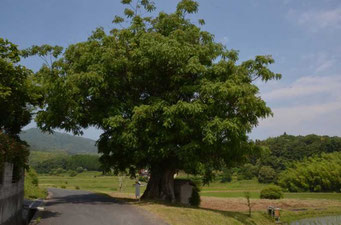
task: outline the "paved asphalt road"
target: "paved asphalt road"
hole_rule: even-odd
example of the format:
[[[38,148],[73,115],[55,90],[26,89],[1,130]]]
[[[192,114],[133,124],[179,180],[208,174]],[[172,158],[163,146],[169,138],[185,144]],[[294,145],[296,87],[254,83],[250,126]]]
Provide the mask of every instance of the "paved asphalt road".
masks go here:
[[[52,188],[48,190],[52,197],[48,200],[46,202],[44,211],[40,212],[41,221],[38,225],[165,225],[167,224],[153,217],[145,211],[136,207],[119,202],[104,195],[96,194],[90,192],[82,191],[59,189]]]

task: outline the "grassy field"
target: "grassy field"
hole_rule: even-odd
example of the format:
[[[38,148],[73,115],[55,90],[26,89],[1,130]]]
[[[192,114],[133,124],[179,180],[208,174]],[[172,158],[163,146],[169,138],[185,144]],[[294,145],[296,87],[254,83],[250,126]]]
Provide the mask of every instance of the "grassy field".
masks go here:
[[[52,187],[87,190],[97,192],[105,193],[122,200],[143,208],[153,213],[170,224],[182,225],[201,224],[274,224],[265,213],[268,206],[273,205],[282,209],[282,213],[281,220],[287,222],[302,218],[326,215],[337,214],[341,215],[341,193],[285,193],[284,199],[278,200],[269,200],[259,199],[259,194],[261,189],[267,186],[266,184],[260,184],[256,180],[244,181],[234,181],[227,183],[214,182],[207,186],[202,186],[201,191],[202,201],[199,209],[177,205],[171,205],[158,202],[138,202],[134,201],[134,180],[124,176],[120,177],[114,176],[103,176],[98,172],[85,172],[73,177],[67,175],[55,176],[39,175],[39,182],[41,187]],[[250,191],[254,210],[252,218],[247,217],[247,207],[243,192]],[[144,191],[145,185],[140,190]]]
[[[122,184],[121,192],[126,193],[134,193],[134,186],[133,188],[134,181],[128,177],[124,176],[120,177],[114,176],[102,176],[100,172],[84,172],[86,173],[81,173],[74,177],[71,177],[66,174],[59,176],[40,175],[39,178],[40,185],[43,187],[63,187],[71,189],[75,189],[76,186],[83,190],[107,192],[120,191],[120,179]],[[201,189],[201,196],[225,198],[240,198],[244,197],[244,192],[247,191],[251,193],[251,198],[259,199],[261,189],[265,188],[269,184],[261,184],[254,180],[243,180],[241,181],[235,181],[228,183],[213,182],[208,186],[203,186]],[[322,199],[337,200],[341,201],[341,193],[285,193],[283,198],[290,199]],[[141,187],[141,191],[144,191],[145,186]]]
[[[120,177],[116,176],[102,176],[100,172],[95,172],[89,171],[91,172],[86,172],[78,174],[77,176],[71,177],[67,174],[63,174],[59,176],[41,175],[39,176],[39,180],[40,186],[45,187],[52,187],[74,189],[79,189],[100,192],[111,192],[120,191],[120,182],[122,185],[121,192],[126,193],[134,193],[134,185],[133,187],[135,181],[125,176]],[[140,191],[144,191],[145,187],[146,186],[142,186]],[[122,182],[119,181],[122,180]]]
[[[243,180],[241,181],[234,181],[230,183],[225,183],[223,184],[219,182],[214,182],[208,186],[204,186],[201,192],[201,196],[214,197],[229,198],[244,197],[244,192],[247,191],[251,193],[251,198],[259,199],[260,195],[260,190],[269,185],[267,184],[261,184],[256,180]],[[337,200],[341,201],[341,193],[306,193],[308,192],[300,193],[292,193],[286,192],[288,193],[284,193],[284,199],[322,199]]]

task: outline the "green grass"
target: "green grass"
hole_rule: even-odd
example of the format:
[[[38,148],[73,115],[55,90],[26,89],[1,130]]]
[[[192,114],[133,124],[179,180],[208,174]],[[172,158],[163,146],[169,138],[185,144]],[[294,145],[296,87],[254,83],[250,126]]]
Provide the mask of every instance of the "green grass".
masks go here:
[[[89,171],[91,172],[84,172],[77,175],[78,176],[71,177],[67,174],[63,174],[59,176],[44,175],[40,175],[39,178],[40,186],[45,187],[56,187],[60,188],[62,184],[68,189],[76,189],[77,185],[81,190],[86,190],[100,192],[108,192],[119,191],[120,187],[119,186],[119,177],[115,176],[104,176],[99,172],[95,172]],[[125,176],[123,179],[123,183],[121,191],[125,193],[134,193],[134,184],[135,180]],[[145,190],[145,186],[141,186],[141,192]]]
[[[301,212],[287,211],[283,211],[281,214],[281,221],[285,223],[289,223],[295,221],[307,218],[322,217],[336,215],[341,215],[341,210],[340,208],[332,207],[334,208],[330,208],[323,210],[319,210],[309,209],[305,211]]]
[[[287,199],[320,199],[333,200],[337,200],[341,201],[341,193],[284,193],[284,198]],[[200,192],[201,196],[213,197],[228,198],[233,198],[244,197],[244,191],[234,191],[214,192],[209,192],[204,191],[206,192]],[[251,198],[255,199],[259,199],[260,197],[260,192],[258,191],[251,191],[250,190]]]
[[[260,195],[260,190],[270,185],[268,184],[262,184],[258,183],[258,181],[254,179],[254,180],[233,181],[229,183],[225,183],[215,182],[207,186],[203,186],[201,190],[201,196],[227,198],[244,197],[244,192],[247,191],[251,193],[251,198],[255,199],[259,199]],[[308,192],[300,193],[288,193],[284,193],[284,198],[293,199],[316,199],[341,200],[341,193],[312,193]]]
[[[321,199],[336,200],[341,201],[341,193],[285,193],[284,196],[284,198],[297,199]]]
[[[25,199],[42,199],[46,198],[47,194],[47,192],[45,188],[37,186],[33,183],[33,178],[29,175],[28,174],[25,176],[24,191],[24,195]]]
[[[274,224],[273,221],[262,212],[255,212],[251,218],[245,213],[235,212],[231,212],[216,210],[196,208],[187,207],[176,205],[166,204],[162,204],[155,202],[150,202],[144,203],[143,202],[135,204],[157,215],[169,224],[176,225],[195,225],[199,224],[204,225],[217,225],[215,224],[224,225],[267,225]]]
[[[244,192],[201,192],[200,195],[202,196],[211,197],[228,198],[236,198],[243,197],[245,196]],[[260,194],[259,192],[251,192],[250,190],[250,198],[257,199],[259,198]]]
[[[268,184],[262,184],[260,183],[255,179],[251,180],[245,180],[237,181],[239,180],[234,180],[231,182],[227,183],[223,183],[219,182],[220,181],[210,183],[208,186],[204,186],[202,187],[202,191],[220,191],[224,190],[235,191],[239,190],[240,191],[258,191],[268,186]]]

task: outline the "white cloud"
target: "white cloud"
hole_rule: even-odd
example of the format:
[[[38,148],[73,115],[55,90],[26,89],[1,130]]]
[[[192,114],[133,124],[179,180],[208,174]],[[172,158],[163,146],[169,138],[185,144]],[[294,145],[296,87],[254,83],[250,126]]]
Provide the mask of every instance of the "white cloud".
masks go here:
[[[329,113],[337,112],[339,113],[341,109],[341,100],[337,100],[339,101],[325,103],[321,104],[304,105],[285,107],[275,108],[273,109],[274,117],[269,118],[262,121],[261,122],[260,126],[265,127],[278,127],[290,129],[299,127],[303,124],[307,122],[312,124],[316,118],[317,120],[319,117]],[[340,120],[341,122],[341,117]]]
[[[337,8],[325,10],[312,10],[304,12],[299,12],[294,10],[290,10],[288,14],[288,16],[291,20],[296,21],[300,25],[308,28],[311,32],[316,32],[322,29],[341,29],[341,7],[337,7]]]
[[[299,79],[294,82],[290,85],[286,87],[278,88],[265,93],[261,95],[265,100],[277,100],[295,98],[310,96],[313,97],[318,94],[325,94],[331,98],[341,96],[341,76],[326,76],[322,77],[318,76],[307,76]]]
[[[285,132],[296,135],[304,135],[313,133],[323,135],[336,135],[341,136],[341,75],[337,76],[308,76],[300,78],[289,85],[285,87],[278,88],[267,92],[261,95],[267,102],[281,105],[276,107],[271,107],[274,114],[274,116],[260,121],[259,125],[251,134],[251,138],[263,139],[272,136],[278,136]]]
[[[334,65],[335,61],[336,60],[331,59],[330,60],[322,61],[324,62],[320,63],[321,64],[317,66],[316,71],[318,73],[326,70],[330,68]]]
[[[324,52],[317,52],[319,53],[307,54],[303,55],[301,59],[302,59],[302,63],[303,65],[307,65],[308,70],[309,69],[315,74],[321,73],[326,71],[334,66],[337,61],[337,59],[339,56],[339,54],[331,53],[329,52],[328,54]]]
[[[313,134],[335,136],[341,136],[341,119],[340,115],[341,107],[341,101],[322,104],[306,105],[294,107],[285,107],[273,109],[274,113],[274,117],[266,119],[261,121],[258,127],[254,129],[250,136],[254,139],[265,139],[269,137],[279,136],[285,132],[294,135],[302,135]]]

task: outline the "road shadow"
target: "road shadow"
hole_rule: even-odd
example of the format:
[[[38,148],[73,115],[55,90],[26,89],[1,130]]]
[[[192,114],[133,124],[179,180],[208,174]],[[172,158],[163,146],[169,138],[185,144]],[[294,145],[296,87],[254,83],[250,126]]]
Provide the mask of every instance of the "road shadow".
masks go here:
[[[46,206],[50,206],[60,204],[66,204],[70,203],[75,204],[89,204],[94,205],[101,204],[99,205],[112,204],[125,204],[125,202],[121,201],[119,201],[104,194],[85,193],[83,194],[75,194],[71,195],[54,197],[46,202]]]
[[[57,217],[61,215],[61,213],[48,211],[40,211],[39,213],[39,217],[41,217],[43,219],[49,219],[47,218]]]

